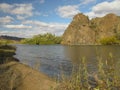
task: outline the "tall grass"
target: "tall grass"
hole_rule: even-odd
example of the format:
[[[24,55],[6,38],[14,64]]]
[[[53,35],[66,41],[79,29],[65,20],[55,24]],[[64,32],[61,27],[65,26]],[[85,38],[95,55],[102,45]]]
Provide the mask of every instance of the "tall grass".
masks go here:
[[[98,62],[97,64],[98,68],[98,71],[94,73],[90,74],[88,71],[87,63],[85,58],[83,58],[81,59],[81,63],[78,68],[79,69],[73,69],[71,76],[69,78],[64,75],[62,77],[61,81],[59,85],[55,90],[120,90],[120,65],[119,65],[120,63],[118,63],[118,65],[115,64],[114,61],[112,54],[110,52],[109,57],[107,60],[102,60],[102,58],[100,57],[97,58]]]

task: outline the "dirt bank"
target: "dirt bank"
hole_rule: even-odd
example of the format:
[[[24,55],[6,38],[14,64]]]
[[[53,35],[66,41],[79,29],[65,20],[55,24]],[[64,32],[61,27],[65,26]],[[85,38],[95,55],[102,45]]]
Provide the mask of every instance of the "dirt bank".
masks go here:
[[[0,65],[0,90],[51,90],[51,88],[57,86],[54,84],[56,83],[49,79],[46,75],[45,75],[35,70],[28,66],[15,61],[11,61],[11,62],[3,64]]]

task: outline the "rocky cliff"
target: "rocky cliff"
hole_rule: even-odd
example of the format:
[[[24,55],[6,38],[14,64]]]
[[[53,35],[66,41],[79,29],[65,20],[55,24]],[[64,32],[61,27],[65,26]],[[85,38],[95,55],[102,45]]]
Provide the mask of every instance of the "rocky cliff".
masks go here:
[[[86,16],[80,13],[76,15],[75,15],[72,21],[65,31],[63,35],[63,37],[62,44],[71,45],[90,45],[99,44],[99,41],[103,38],[114,36],[120,33],[120,16],[116,16],[116,15],[111,13],[106,15],[106,16],[99,18],[95,18],[91,20]]]

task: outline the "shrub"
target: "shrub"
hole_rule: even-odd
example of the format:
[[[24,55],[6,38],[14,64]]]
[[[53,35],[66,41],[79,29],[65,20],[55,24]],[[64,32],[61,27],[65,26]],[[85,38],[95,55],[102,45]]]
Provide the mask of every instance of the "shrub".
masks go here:
[[[37,35],[32,38],[22,40],[21,43],[26,44],[33,44],[37,45],[44,44],[60,44],[62,39],[61,38],[60,36],[56,36],[50,33],[45,33],[47,34],[41,34]]]
[[[109,45],[120,44],[120,40],[119,40],[114,36],[110,36],[112,37],[107,37],[103,38],[100,40],[98,41],[103,45]]]

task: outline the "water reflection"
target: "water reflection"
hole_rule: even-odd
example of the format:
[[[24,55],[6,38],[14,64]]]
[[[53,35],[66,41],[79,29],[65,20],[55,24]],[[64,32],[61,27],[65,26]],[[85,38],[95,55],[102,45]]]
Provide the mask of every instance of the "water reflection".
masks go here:
[[[102,62],[105,63],[106,63],[106,60],[110,66],[112,64],[117,64],[117,62],[120,62],[120,46],[66,46],[65,48],[64,46],[64,51],[66,56],[70,58],[70,59],[74,65],[79,65],[81,64],[81,60],[84,56],[85,57],[88,67],[88,68],[90,72],[93,71],[97,71],[98,64],[98,60],[101,59],[102,59]]]

